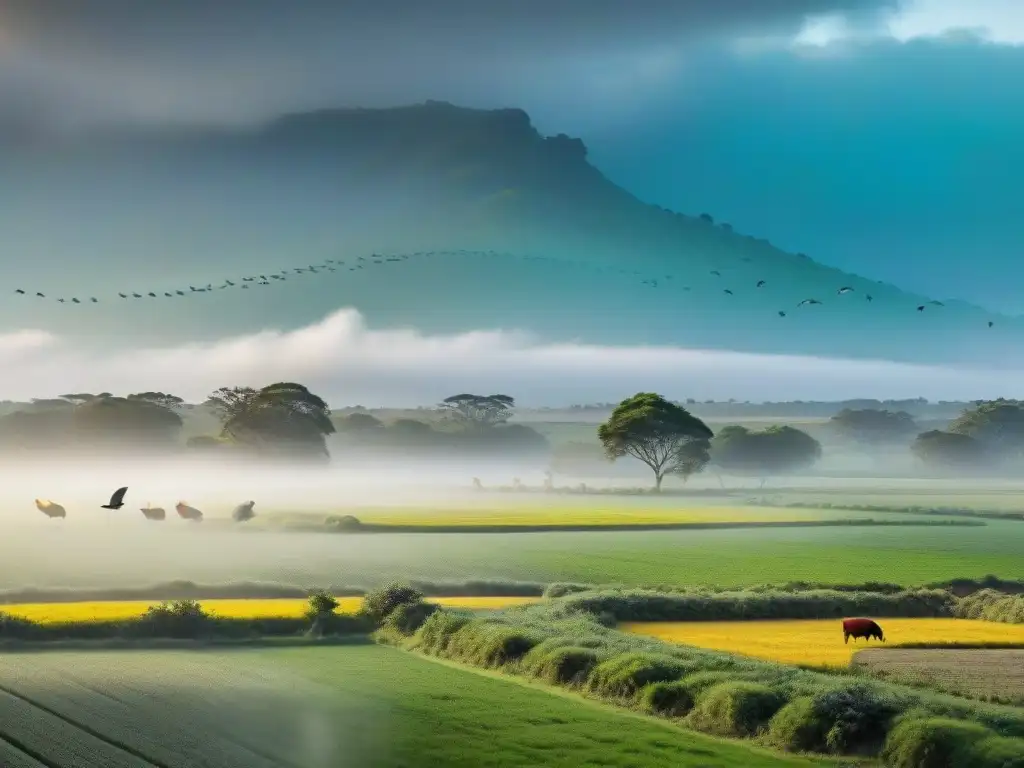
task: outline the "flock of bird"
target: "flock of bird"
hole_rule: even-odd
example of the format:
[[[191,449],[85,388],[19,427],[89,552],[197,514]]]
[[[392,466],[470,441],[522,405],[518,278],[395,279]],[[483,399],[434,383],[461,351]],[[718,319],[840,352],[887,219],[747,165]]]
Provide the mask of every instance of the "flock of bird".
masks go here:
[[[54,297],[50,293],[16,288],[14,294],[40,300],[52,300],[62,304],[98,304],[109,301],[130,301],[162,299],[179,299],[192,296],[201,296],[225,290],[247,290],[282,283],[299,277],[354,272],[371,267],[445,256],[477,256],[559,264],[606,273],[611,272],[631,278],[639,278],[640,283],[653,289],[669,285],[678,286],[682,292],[692,291],[692,286],[684,285],[672,274],[655,277],[644,277],[640,270],[598,265],[593,263],[548,256],[526,255],[503,251],[458,249],[425,251],[385,255],[378,252],[347,259],[327,259],[320,263],[289,267],[278,271],[253,274],[227,279],[217,284],[191,285],[174,288],[149,291],[120,291],[108,298],[86,297]],[[799,301],[794,307],[799,308],[824,304],[822,300],[812,297]],[[916,305],[916,312],[923,312],[929,307],[944,307],[942,301],[930,301]],[[853,286],[845,285],[836,290],[837,297],[859,292]],[[754,290],[759,291],[770,283],[764,278],[754,282]],[[724,277],[719,269],[712,269],[707,273],[714,278]],[[721,289],[724,295],[735,296],[734,288],[726,287]],[[780,318],[787,318],[787,309],[779,309],[777,313]],[[874,299],[872,294],[864,293],[864,300],[871,303]],[[990,329],[995,324],[991,320],[986,322]],[[743,262],[751,262],[750,257],[742,257]]]
[[[67,512],[64,506],[50,500],[36,498],[35,503],[38,510],[51,519],[63,519],[67,517]],[[203,519],[203,512],[181,501],[176,504],[175,509],[181,519],[200,523]],[[245,522],[255,517],[254,507],[255,501],[247,501],[237,506],[232,513],[232,519],[236,522]],[[116,489],[108,502],[99,506],[108,510],[120,510],[124,505],[124,498],[128,490],[127,486]],[[146,519],[152,521],[162,521],[166,519],[166,512],[164,508],[154,507],[147,503],[147,507],[139,508]]]

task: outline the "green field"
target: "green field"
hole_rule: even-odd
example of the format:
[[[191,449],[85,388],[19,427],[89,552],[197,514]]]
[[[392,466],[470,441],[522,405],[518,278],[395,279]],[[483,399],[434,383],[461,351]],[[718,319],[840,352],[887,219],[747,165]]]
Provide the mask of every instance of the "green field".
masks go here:
[[[742,744],[726,742],[538,688],[438,663],[378,645],[221,651],[24,652],[0,658],[0,764],[14,768],[272,768],[416,767],[557,766],[734,766],[756,767],[814,765],[812,761],[759,751]]]

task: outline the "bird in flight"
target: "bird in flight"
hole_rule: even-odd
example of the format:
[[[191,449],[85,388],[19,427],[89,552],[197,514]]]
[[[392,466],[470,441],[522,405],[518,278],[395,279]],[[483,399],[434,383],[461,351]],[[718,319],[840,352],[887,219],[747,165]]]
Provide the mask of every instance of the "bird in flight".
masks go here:
[[[734,295],[732,290],[728,289],[724,289],[724,293],[725,293],[729,295]]]
[[[818,300],[814,299],[805,299],[798,304],[797,307],[808,305],[819,305],[823,303]]]
[[[766,283],[766,281],[764,280],[759,280],[756,285],[757,288],[763,287]]]
[[[782,317],[786,317],[786,313],[787,312],[779,310],[781,311],[778,311],[778,316]]]
[[[123,500],[128,488],[126,487],[120,487],[112,495],[108,504],[101,505],[102,508],[114,510],[120,509],[123,505]]]
[[[865,296],[866,300],[870,302],[873,301],[873,297],[869,294]]]
[[[16,288],[15,293],[23,295],[25,294],[25,291],[22,289],[17,289]]]
[[[988,321],[988,327],[991,328],[994,326],[994,322],[992,321]]]
[[[854,291],[854,288],[848,286],[844,286],[837,291],[838,295],[843,295]]]
[[[710,274],[718,276],[722,276],[720,272],[716,270],[712,270],[710,273]]]
[[[920,305],[916,307],[918,312],[923,312],[925,309],[925,305]]]

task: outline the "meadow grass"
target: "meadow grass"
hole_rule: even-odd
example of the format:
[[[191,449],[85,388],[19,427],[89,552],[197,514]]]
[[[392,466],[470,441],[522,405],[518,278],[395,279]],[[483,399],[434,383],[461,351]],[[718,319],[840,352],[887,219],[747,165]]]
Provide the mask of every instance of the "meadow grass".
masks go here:
[[[880,621],[887,643],[883,646],[875,641],[853,640],[844,644],[841,619],[702,622],[631,622],[618,625],[623,631],[683,644],[744,655],[789,664],[812,666],[848,667],[854,654],[868,646],[897,647],[901,642],[916,643],[947,642],[974,643],[1024,643],[1024,626],[963,619],[935,618],[888,618]]]
[[[88,753],[88,736],[72,726],[88,728],[169,768],[188,765],[215,765],[219,768],[267,768],[280,765],[324,765],[367,768],[496,768],[500,766],[572,767],[587,765],[646,767],[746,766],[764,768],[821,764],[708,737],[540,689],[444,665],[390,648],[373,645],[325,648],[184,652],[165,651],[25,653],[0,659],[0,686],[22,696],[20,708],[0,724],[0,732],[14,729],[35,739],[31,745],[55,766],[119,764]],[[45,732],[54,722],[62,724],[64,742]],[[58,714],[61,720],[31,706],[31,701]],[[80,750],[76,762],[68,759],[69,746]]]
[[[99,601],[52,603],[25,603],[0,606],[3,613],[43,624],[82,622],[116,621],[141,617],[151,606],[160,605],[159,601]],[[205,611],[216,617],[239,619],[276,618],[296,618],[304,616],[309,606],[308,599],[212,599],[198,601]],[[532,597],[432,597],[426,599],[443,606],[477,610],[488,610],[537,602],[540,598]],[[363,597],[338,597],[338,613],[355,614],[362,604]]]

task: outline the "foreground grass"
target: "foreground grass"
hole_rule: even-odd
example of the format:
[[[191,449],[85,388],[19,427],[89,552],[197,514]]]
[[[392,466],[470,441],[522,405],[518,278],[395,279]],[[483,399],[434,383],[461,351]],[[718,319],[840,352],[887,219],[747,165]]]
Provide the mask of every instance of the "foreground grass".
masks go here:
[[[0,659],[0,688],[18,696],[0,695],[0,737],[16,738],[55,766],[135,766],[144,758],[174,768],[185,765],[224,768],[268,768],[273,765],[391,768],[506,766],[741,766],[762,767],[812,765],[810,761],[776,755],[683,731],[655,721],[641,719],[426,660],[391,648],[367,646],[246,651],[22,653]],[[52,738],[53,727],[59,727],[61,739]]]
[[[620,624],[620,629],[631,633],[694,646],[740,654],[790,664],[813,666],[848,667],[854,654],[864,649],[869,641],[851,639],[849,643],[844,643],[840,619],[823,620],[692,622],[636,622]],[[902,643],[956,642],[961,643],[1024,643],[1024,626],[973,620],[941,618],[888,618],[879,620],[886,637],[888,647]],[[871,640],[870,645],[884,647]]]
[[[25,603],[0,606],[2,613],[45,624],[73,622],[117,621],[141,617],[151,606],[159,605],[160,601],[97,601],[50,603]],[[204,610],[214,616],[235,619],[282,618],[296,618],[304,616],[309,606],[308,599],[212,599],[198,601]],[[443,606],[475,610],[503,608],[537,602],[540,598],[526,597],[432,597],[428,600]],[[355,614],[362,604],[362,597],[340,597],[338,611],[347,614]]]

